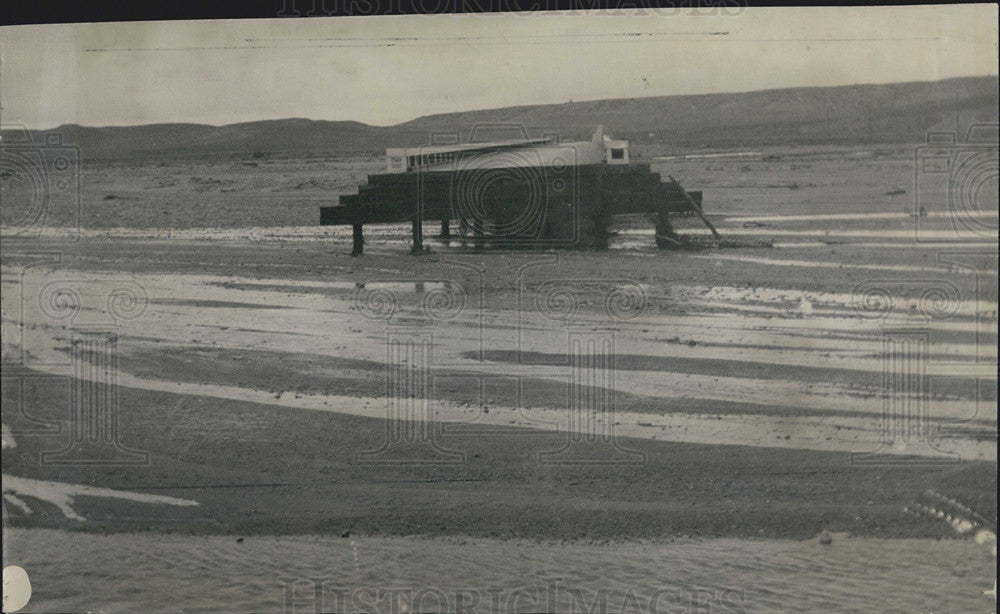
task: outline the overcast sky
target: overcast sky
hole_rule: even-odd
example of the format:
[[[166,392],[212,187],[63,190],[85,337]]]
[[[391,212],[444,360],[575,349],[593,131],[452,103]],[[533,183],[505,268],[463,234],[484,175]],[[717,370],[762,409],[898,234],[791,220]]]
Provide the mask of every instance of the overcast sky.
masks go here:
[[[997,74],[997,5],[729,9],[730,13],[684,10],[331,18],[53,25],[0,27],[0,121],[44,129],[61,124],[118,125],[170,122],[225,123],[291,117],[357,121],[384,126],[435,113],[576,100],[740,91],[786,87],[898,82]]]

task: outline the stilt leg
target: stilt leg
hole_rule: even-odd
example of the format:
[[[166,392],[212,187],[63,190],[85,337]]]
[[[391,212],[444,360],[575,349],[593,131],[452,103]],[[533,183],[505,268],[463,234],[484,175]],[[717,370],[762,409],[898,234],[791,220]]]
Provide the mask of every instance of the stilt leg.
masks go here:
[[[474,218],[472,223],[474,236],[474,245],[476,250],[482,250],[485,245],[484,221],[478,218]]]
[[[412,243],[411,253],[415,255],[423,252],[422,231],[422,220],[418,217],[413,218],[412,225],[412,229],[413,245]]]
[[[680,246],[680,239],[669,220],[667,208],[663,205],[658,212],[655,230],[655,240],[656,246],[660,249],[670,249]]]
[[[363,232],[363,224],[353,224],[353,247],[351,255],[354,256],[358,256],[363,255],[363,247],[364,243]]]

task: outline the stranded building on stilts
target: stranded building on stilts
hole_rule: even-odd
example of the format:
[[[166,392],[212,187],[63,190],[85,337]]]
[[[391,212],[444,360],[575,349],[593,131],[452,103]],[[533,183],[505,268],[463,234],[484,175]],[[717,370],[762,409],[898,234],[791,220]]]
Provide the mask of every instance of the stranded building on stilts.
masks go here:
[[[609,223],[615,214],[656,213],[657,246],[668,247],[677,240],[667,215],[676,212],[693,212],[701,216],[701,192],[686,192],[672,178],[666,182],[646,164],[631,163],[627,141],[610,140],[599,127],[591,141],[563,142],[547,137],[386,150],[386,174],[368,175],[368,183],[360,186],[357,194],[340,196],[340,205],[321,207],[320,225],[351,225],[353,229],[353,255],[363,254],[365,224],[412,222],[413,253],[423,252],[423,223],[440,222],[442,239],[452,238],[451,223],[456,221],[462,238],[471,236],[475,248],[585,247],[605,250],[609,237]]]

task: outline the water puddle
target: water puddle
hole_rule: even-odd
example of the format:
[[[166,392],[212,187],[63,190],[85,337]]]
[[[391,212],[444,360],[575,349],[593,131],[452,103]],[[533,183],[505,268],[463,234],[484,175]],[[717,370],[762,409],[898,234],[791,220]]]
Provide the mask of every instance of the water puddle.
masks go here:
[[[77,514],[73,508],[74,497],[82,496],[119,499],[149,504],[161,504],[186,507],[199,505],[197,501],[158,495],[152,495],[77,484],[38,480],[3,474],[2,478],[4,498],[28,513],[32,513],[30,509],[17,495],[29,496],[55,505],[67,519],[84,522],[85,518]]]
[[[720,233],[728,233],[737,236],[789,236],[849,238],[907,239],[913,242],[938,241],[942,242],[955,241],[977,241],[996,240],[997,235],[996,231],[989,232],[985,231],[931,230],[922,229],[918,232],[914,229],[899,230],[891,229],[811,229],[788,230],[764,228],[741,228],[732,230],[720,229]],[[654,232],[652,228],[621,229],[618,235],[631,236],[648,236],[651,243]],[[707,228],[691,228],[679,231],[683,234],[710,235],[711,231]]]
[[[847,213],[825,214],[801,214],[754,216],[742,216],[726,217],[724,221],[734,223],[742,223],[751,222],[755,223],[778,222],[862,220],[889,219],[912,220],[914,216],[907,212],[876,212],[872,213]],[[1000,216],[1000,211],[964,211],[960,212],[944,211],[929,211],[918,217],[935,218],[968,218],[972,217],[993,218]]]
[[[693,255],[692,258],[734,261],[775,266],[782,266],[814,268],[853,269],[937,273],[996,276],[999,271],[992,269],[984,270],[959,267],[948,267],[944,265],[934,267],[888,264],[854,264],[830,261],[815,261],[765,258],[761,257],[713,254],[711,255]]]

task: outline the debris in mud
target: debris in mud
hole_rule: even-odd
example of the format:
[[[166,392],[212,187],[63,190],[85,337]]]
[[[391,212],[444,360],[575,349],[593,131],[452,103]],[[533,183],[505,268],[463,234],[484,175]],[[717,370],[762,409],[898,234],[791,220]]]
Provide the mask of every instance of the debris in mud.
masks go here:
[[[732,238],[717,239],[707,236],[678,235],[670,239],[670,249],[676,249],[693,251],[707,249],[742,248],[773,248],[773,240],[751,239],[738,237]]]

